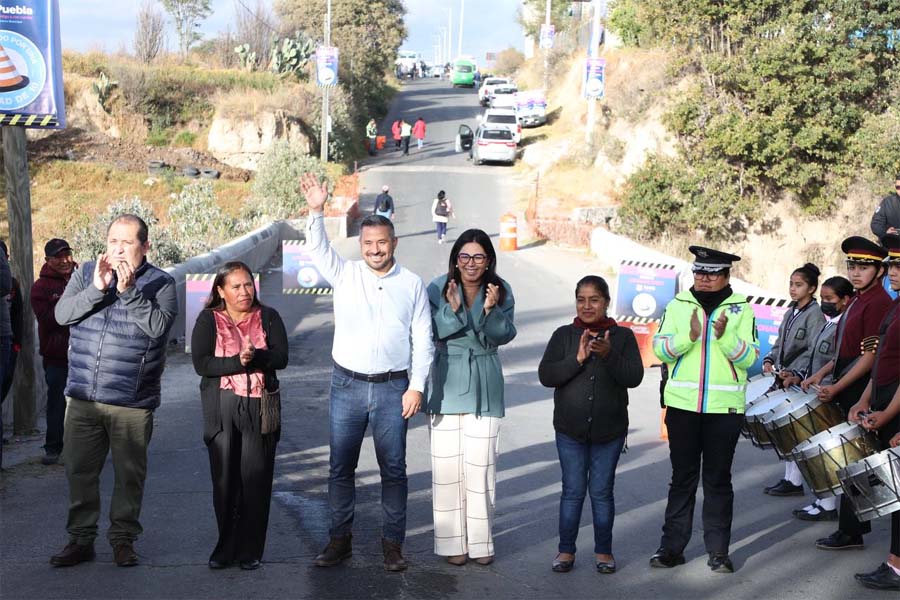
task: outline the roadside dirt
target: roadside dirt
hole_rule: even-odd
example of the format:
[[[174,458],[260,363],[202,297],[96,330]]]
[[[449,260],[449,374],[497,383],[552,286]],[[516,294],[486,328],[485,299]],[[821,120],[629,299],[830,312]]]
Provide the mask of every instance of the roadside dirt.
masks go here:
[[[200,169],[208,168],[218,170],[222,179],[233,181],[249,181],[252,172],[223,164],[207,153],[190,148],[160,148],[131,143],[125,140],[113,138],[97,132],[90,132],[77,128],[70,128],[28,143],[29,162],[37,164],[53,160],[67,160],[106,164],[125,171],[147,173],[150,160],[161,160],[171,166],[176,174],[180,174],[182,169],[190,166]]]

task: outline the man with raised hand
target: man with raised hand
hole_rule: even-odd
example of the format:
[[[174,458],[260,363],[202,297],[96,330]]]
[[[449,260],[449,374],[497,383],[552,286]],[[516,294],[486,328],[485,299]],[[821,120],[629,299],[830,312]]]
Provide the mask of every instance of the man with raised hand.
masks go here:
[[[309,208],[307,247],[315,265],[333,287],[335,327],[332,355],[334,365],[330,393],[330,448],[329,501],[331,513],[330,542],[314,561],[317,566],[331,567],[351,556],[351,535],[355,504],[355,472],[366,428],[371,425],[381,477],[383,518],[382,545],[385,570],[397,572],[408,568],[401,550],[406,529],[407,482],[406,467],[406,439],[408,419],[421,410],[424,387],[432,362],[433,350],[431,316],[425,285],[419,277],[396,262],[394,252],[398,244],[392,221],[380,215],[370,215],[362,221],[360,229],[361,261],[349,261],[342,258],[327,240],[322,212],[328,192],[313,174],[305,174],[299,182]]]

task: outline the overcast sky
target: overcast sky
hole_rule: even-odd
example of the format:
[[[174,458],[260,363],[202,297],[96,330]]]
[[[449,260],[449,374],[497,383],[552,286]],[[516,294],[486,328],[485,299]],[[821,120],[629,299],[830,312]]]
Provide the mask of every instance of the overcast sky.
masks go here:
[[[463,54],[470,54],[483,61],[486,52],[496,52],[511,46],[521,49],[523,41],[522,32],[516,20],[520,0],[405,0],[408,11],[406,19],[409,36],[403,48],[423,52],[427,61],[433,58],[434,36],[440,34],[440,27],[447,27],[449,6],[453,8],[453,37],[452,52],[457,53],[460,2],[465,1],[465,20],[463,32]],[[97,49],[114,51],[124,48],[131,50],[135,18],[142,0],[61,0],[60,5],[63,48],[82,51]],[[212,35],[226,29],[234,20],[236,0],[213,0],[214,13],[201,28],[205,35]],[[176,48],[175,32],[170,32],[169,48]],[[256,0],[243,0],[247,6],[255,7]],[[311,3],[326,0],[306,0]]]

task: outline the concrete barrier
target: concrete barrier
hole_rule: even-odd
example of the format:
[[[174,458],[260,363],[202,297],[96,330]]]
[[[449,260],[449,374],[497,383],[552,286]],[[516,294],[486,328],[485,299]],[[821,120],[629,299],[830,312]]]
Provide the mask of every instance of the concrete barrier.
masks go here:
[[[241,261],[247,264],[254,273],[258,272],[270,262],[273,256],[280,252],[282,240],[290,240],[303,239],[302,221],[278,221],[253,231],[205,254],[194,257],[184,262],[165,269],[175,280],[179,307],[179,314],[170,334],[170,342],[181,339],[185,334],[185,275],[192,273],[213,273],[223,264],[230,261]]]

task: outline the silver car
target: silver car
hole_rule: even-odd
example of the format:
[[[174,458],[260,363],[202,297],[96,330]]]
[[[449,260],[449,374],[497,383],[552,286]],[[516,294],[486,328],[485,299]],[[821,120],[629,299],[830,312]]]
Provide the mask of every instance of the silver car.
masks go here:
[[[474,142],[471,147],[470,155],[475,165],[480,165],[487,161],[507,163],[511,165],[515,163],[517,156],[517,145],[513,138],[513,134],[507,128],[492,128],[480,127],[475,131]]]

